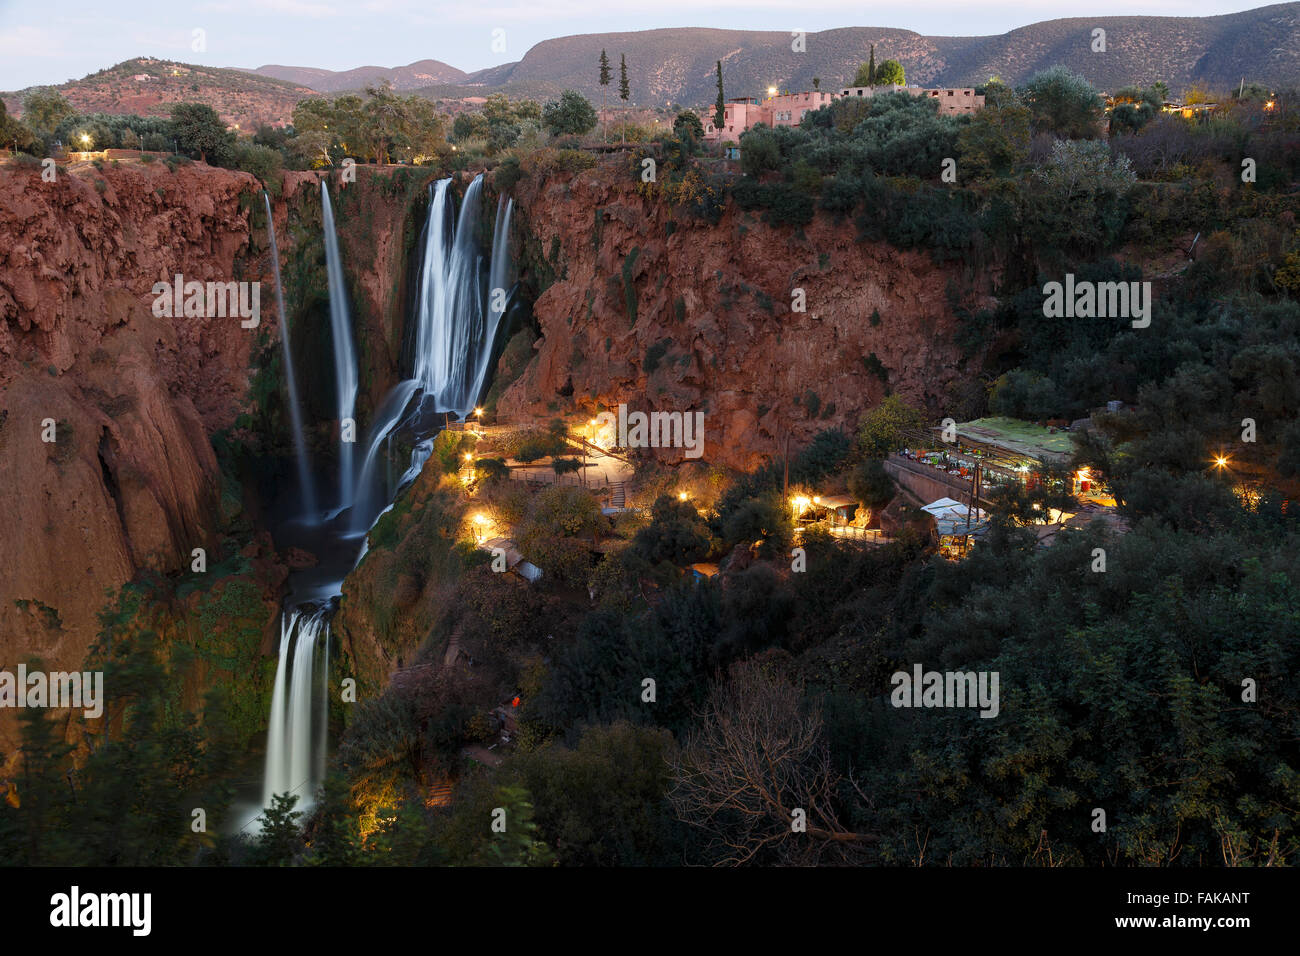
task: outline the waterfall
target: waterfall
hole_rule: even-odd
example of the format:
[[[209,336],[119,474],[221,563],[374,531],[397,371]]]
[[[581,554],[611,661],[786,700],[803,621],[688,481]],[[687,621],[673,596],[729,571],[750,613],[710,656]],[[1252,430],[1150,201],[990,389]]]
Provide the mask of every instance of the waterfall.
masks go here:
[[[508,251],[508,233],[513,201],[502,198],[498,205],[487,272],[488,288],[485,298],[482,281],[484,261],[474,241],[474,224],[479,216],[482,175],[476,176],[467,189],[458,218],[455,214],[449,178],[438,181],[431,189],[430,208],[424,229],[414,325],[412,377],[396,385],[376,412],[360,473],[350,527],[354,534],[369,529],[380,512],[378,478],[381,451],[399,426],[408,425],[419,412],[454,412],[463,419],[474,407],[489,376],[495,339],[506,307],[511,268]],[[416,473],[430,454],[417,448],[411,456]],[[410,410],[418,392],[419,404]]]
[[[489,272],[486,328],[478,344],[475,360],[476,371],[470,396],[471,404],[480,398],[492,362],[493,348],[502,318],[508,305],[512,264],[509,258],[509,227],[514,201],[503,196],[499,198],[493,237]]]
[[[479,216],[482,174],[478,175],[467,188],[455,226],[451,229],[453,209],[449,188],[450,178],[436,184],[426,227],[415,336],[414,377],[439,410],[453,412],[463,418],[473,409],[486,374],[485,353],[490,356],[493,334],[503,309],[491,310],[493,296],[489,293],[485,304],[480,274],[484,264],[474,239],[474,225]],[[499,209],[493,241],[494,254],[500,246],[503,271],[507,236]]]
[[[329,601],[322,604],[306,604],[281,613],[281,639],[268,728],[266,764],[263,789],[263,807],[270,807],[273,795],[290,792],[299,796],[298,810],[309,808],[314,802],[316,790],[324,778],[325,738],[328,668],[329,619],[333,609]]]
[[[263,190],[267,219],[267,226],[273,273],[281,342],[297,469],[302,512],[313,516],[317,511],[316,496],[309,464],[289,333],[284,304],[278,250],[271,206],[268,193]]]
[[[369,545],[365,533],[393,504],[393,497],[415,480],[431,454],[441,412],[454,412],[462,418],[475,406],[490,373],[494,344],[509,298],[512,265],[508,259],[508,232],[513,203],[498,203],[489,261],[484,262],[474,238],[483,180],[480,175],[469,186],[457,218],[448,178],[435,183],[424,231],[413,321],[413,376],[397,384],[377,407],[368,435],[359,473],[353,473],[350,443],[340,445],[340,484],[343,507],[353,506],[346,528],[321,523],[338,542],[361,536],[360,554],[351,564],[328,571],[342,576],[360,564]],[[325,774],[330,624],[342,580],[325,580],[318,575],[314,584],[282,611],[279,656],[269,717],[262,807],[270,806],[272,795],[292,791],[300,796],[300,808],[310,807]],[[352,417],[358,380],[333,216],[325,183],[321,187],[340,419]],[[410,463],[391,490],[380,480],[392,466],[388,450],[395,434],[413,441]]]
[[[352,338],[351,325],[334,218],[326,182],[322,179],[321,186],[324,242],[326,254],[329,298],[336,378],[337,406],[340,431],[339,466],[340,509],[351,507],[354,495],[354,479],[352,445],[355,438],[354,412],[358,383],[357,361]],[[352,434],[348,434],[345,423],[352,421]]]
[[[376,474],[380,447],[386,444],[394,429],[401,423],[410,400],[418,389],[418,383],[411,378],[398,383],[389,393],[376,411],[375,420],[360,474],[356,501],[351,515],[350,528],[355,533],[366,531],[372,524],[379,506],[379,493]]]

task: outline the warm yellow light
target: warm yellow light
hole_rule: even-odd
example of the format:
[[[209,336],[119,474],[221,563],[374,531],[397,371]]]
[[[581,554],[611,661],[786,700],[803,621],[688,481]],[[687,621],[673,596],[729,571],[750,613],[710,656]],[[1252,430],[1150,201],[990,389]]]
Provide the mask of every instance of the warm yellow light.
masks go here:
[[[813,504],[819,504],[820,502],[820,497],[818,496],[814,496],[812,500]]]
[[[488,523],[488,520],[482,513],[474,515],[473,519],[476,524],[480,525],[484,525]]]
[[[483,414],[483,410],[480,406],[473,411],[476,416],[480,416]]]
[[[87,134],[82,134],[82,137],[81,137],[83,144],[89,146],[91,141],[91,137]]]
[[[804,496],[798,496],[792,499],[792,503],[795,513],[797,514],[808,508],[811,503],[810,499]]]
[[[778,92],[776,86],[768,86],[767,92],[769,96],[775,96]]]
[[[686,501],[688,497],[687,492],[683,491],[678,493],[678,499],[681,501]]]
[[[464,455],[465,460],[468,462],[473,460],[473,454],[467,451]]]
[[[1217,456],[1215,459],[1215,465],[1220,468],[1225,467],[1228,463],[1228,459],[1223,456]]]

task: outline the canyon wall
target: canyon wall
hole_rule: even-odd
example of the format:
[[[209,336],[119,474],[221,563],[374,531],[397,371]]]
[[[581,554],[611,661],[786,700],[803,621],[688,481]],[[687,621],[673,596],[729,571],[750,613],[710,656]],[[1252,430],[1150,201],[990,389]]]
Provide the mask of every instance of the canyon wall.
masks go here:
[[[239,199],[256,185],[250,175],[194,165],[170,171],[161,165],[60,169],[54,182],[43,182],[39,172],[7,167],[0,175],[0,509],[7,523],[0,544],[0,665],[10,668],[31,654],[41,658],[48,670],[79,668],[98,630],[96,617],[107,595],[145,568],[167,573],[188,564],[193,547],[212,548],[218,509],[217,463],[207,434],[232,425],[247,387],[256,331],[241,328],[238,319],[168,319],[153,315],[151,286],[181,273],[189,280],[257,279],[240,274],[235,264],[248,243],[248,216]],[[0,714],[0,749],[13,754],[11,712]]]
[[[820,214],[804,230],[770,226],[729,202],[717,226],[640,195],[625,161],[608,161],[594,170],[521,180],[516,187],[516,228],[527,237],[531,269],[556,276],[534,304],[541,337],[523,374],[505,390],[497,410],[503,418],[545,420],[561,413],[586,415],[624,402],[632,409],[705,412],[705,460],[748,469],[778,453],[786,435],[795,449],[826,427],[854,427],[860,414],[891,390],[937,415],[955,406],[973,378],[954,339],[958,321],[950,301],[950,288],[968,308],[990,304],[989,279],[958,263],[936,264],[927,253],[855,241],[853,224]],[[795,289],[803,289],[806,312],[793,311]],[[680,460],[680,450],[660,457]]]
[[[251,434],[239,416],[258,412],[251,390],[259,374],[265,374],[278,404],[278,328],[260,184],[251,174],[194,164],[177,166],[132,162],[59,169],[54,182],[43,181],[40,168],[0,167],[0,511],[6,518],[0,541],[0,668],[10,669],[34,655],[50,670],[79,669],[97,633],[107,595],[146,570],[167,574],[190,570],[192,548],[203,547],[215,563],[225,514],[240,507],[241,489],[224,488],[210,436],[221,431],[268,454],[280,454],[286,437]],[[395,380],[401,345],[408,196],[386,187],[387,179],[362,174],[336,201],[363,363],[364,409]],[[319,173],[285,173],[274,208],[289,314],[305,325],[294,332],[328,351],[327,332],[312,327],[307,299],[325,288],[319,250]],[[187,281],[260,281],[260,321],[256,328],[242,328],[239,319],[154,316],[154,283],[171,283],[178,272]],[[264,606],[264,651],[274,648],[274,620],[285,570],[268,536],[246,533],[240,549],[254,564]],[[0,711],[0,764],[11,762],[17,745],[15,711]],[[320,391],[319,382],[303,382],[303,388]]]

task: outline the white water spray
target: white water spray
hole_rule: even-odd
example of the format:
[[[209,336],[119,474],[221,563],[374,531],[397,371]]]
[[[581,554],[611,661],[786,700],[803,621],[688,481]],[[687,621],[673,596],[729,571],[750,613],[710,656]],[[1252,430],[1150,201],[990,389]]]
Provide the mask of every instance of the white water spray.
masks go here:
[[[354,420],[358,380],[357,361],[352,337],[350,317],[334,218],[326,182],[321,181],[323,228],[336,377],[337,405],[340,432],[339,463],[340,510],[351,506],[354,496],[353,441],[343,431],[345,422]]]
[[[280,652],[273,692],[267,742],[267,752],[263,791],[263,807],[270,807],[274,795],[292,793],[300,797],[296,809],[305,810],[313,805],[317,788],[323,780],[325,754],[326,692],[331,606],[325,603],[302,605],[291,611],[282,611]]]
[[[292,428],[302,510],[304,514],[313,515],[317,512],[316,496],[307,451],[288,326],[284,305],[278,250],[271,206],[268,193],[263,190],[273,274],[289,408]]]

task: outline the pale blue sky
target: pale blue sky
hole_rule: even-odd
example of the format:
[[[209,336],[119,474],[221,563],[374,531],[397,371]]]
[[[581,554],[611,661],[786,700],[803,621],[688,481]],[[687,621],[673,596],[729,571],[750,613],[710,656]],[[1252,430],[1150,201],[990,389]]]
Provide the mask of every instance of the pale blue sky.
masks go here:
[[[254,67],[271,63],[341,70],[364,65],[396,66],[429,57],[468,71],[520,59],[531,45],[554,36],[688,26],[811,31],[848,26],[898,27],[929,35],[993,35],[1040,20],[1071,16],[1142,15],[1186,16],[1223,14],[1262,6],[1258,2],[1226,0],[1025,0],[1021,2],[937,0],[908,4],[876,4],[853,0],[561,0],[472,0],[453,4],[424,0],[37,0],[0,0],[0,90],[61,83],[140,55],[218,66]],[[191,38],[196,27],[206,32],[206,52],[193,51]],[[505,30],[505,53],[492,51],[494,29]]]

